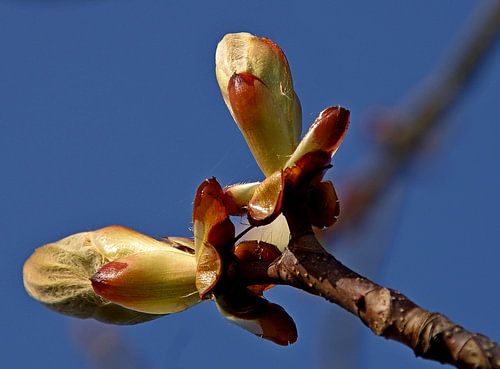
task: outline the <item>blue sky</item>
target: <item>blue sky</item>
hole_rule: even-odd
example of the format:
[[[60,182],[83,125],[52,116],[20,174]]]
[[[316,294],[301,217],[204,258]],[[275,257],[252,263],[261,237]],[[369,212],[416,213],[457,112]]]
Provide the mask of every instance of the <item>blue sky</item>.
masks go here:
[[[214,75],[215,45],[225,33],[247,31],[274,39],[284,50],[291,65],[296,90],[302,102],[304,130],[323,107],[340,104],[352,109],[351,128],[329,176],[337,182],[370,159],[366,123],[374,111],[407,101],[425,77],[438,67],[445,68],[444,60],[451,45],[460,45],[460,33],[477,4],[469,1],[307,1],[209,1],[95,0],[81,1],[5,0],[0,3],[0,128],[0,166],[2,170],[0,227],[2,235],[0,323],[3,367],[24,369],[87,368],[90,364],[81,348],[83,342],[91,343],[103,330],[102,326],[57,315],[39,305],[23,291],[21,271],[23,262],[35,248],[70,234],[119,223],[153,236],[189,235],[191,204],[197,185],[207,177],[216,176],[222,184],[257,180],[262,177],[223,102]],[[383,219],[359,230],[357,237],[344,240],[338,255],[341,260],[384,285],[399,289],[424,307],[443,312],[466,327],[500,339],[499,198],[498,104],[500,80],[500,49],[496,48],[456,107],[444,119],[446,124],[435,137],[434,145],[389,192],[373,217]],[[275,288],[269,298],[285,306],[298,323],[299,342],[284,349],[258,339],[224,321],[210,302],[187,311],[139,326],[104,330],[111,335],[118,333],[141,358],[142,368],[272,368],[278,365],[289,368],[332,368],[341,361],[338,347],[359,330],[356,368],[434,368],[440,365],[416,359],[407,348],[372,335],[358,322],[353,331],[338,331],[336,320],[349,315],[320,299],[288,288]],[[387,245],[379,263],[368,263],[370,255],[381,244]]]

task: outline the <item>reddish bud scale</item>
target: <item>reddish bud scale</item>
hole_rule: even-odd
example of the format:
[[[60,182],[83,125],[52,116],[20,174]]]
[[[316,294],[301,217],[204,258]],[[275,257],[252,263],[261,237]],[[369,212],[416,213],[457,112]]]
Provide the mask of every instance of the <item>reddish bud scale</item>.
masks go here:
[[[196,194],[193,206],[193,222],[198,220],[214,224],[223,221],[227,216],[224,204],[224,195],[222,189],[214,177],[204,181],[199,187]],[[206,199],[211,199],[208,201],[203,201]]]
[[[283,198],[284,178],[282,171],[277,171],[263,181],[257,188],[248,205],[248,213],[250,224],[259,226],[271,223],[279,214],[281,210],[281,206]]]
[[[202,183],[198,189],[196,195],[193,208],[193,222],[203,224],[203,234],[195,234],[195,239],[203,243],[208,242],[219,251],[223,250],[225,246],[229,245],[234,238],[235,234],[234,226],[229,218],[229,213],[226,207],[226,203],[227,199],[221,187],[216,180],[213,178]]]
[[[233,73],[229,80],[227,89],[229,103],[233,115],[258,164],[266,175],[270,175],[275,171],[281,169],[288,158],[296,147],[296,136],[292,122],[298,119],[295,115],[297,111],[282,112],[284,103],[290,103],[289,100],[282,101],[285,97],[279,91],[274,91],[266,85],[262,79],[248,72]],[[293,95],[290,101],[295,101]]]
[[[348,127],[350,114],[349,110],[342,107],[331,107],[324,110],[311,126],[310,131],[313,132],[314,138],[318,142],[318,146],[324,151],[332,153],[337,150],[345,135]]]
[[[289,189],[301,186],[313,186],[320,182],[331,160],[331,156],[324,151],[306,152],[295,164],[266,178],[256,189],[253,196],[248,205],[248,214],[250,223],[259,226],[271,223],[279,214],[281,210],[284,194]]]
[[[260,116],[264,110],[263,107],[269,102],[265,100],[266,96],[262,90],[266,87],[262,80],[250,73],[244,72],[238,74],[236,73],[230,78],[228,86],[228,93],[229,99],[233,112],[238,123],[243,130],[251,129],[254,126],[262,122]],[[250,139],[253,139],[250,134]]]
[[[217,283],[222,273],[222,260],[219,254],[213,246],[209,244],[206,244],[200,249],[200,253],[197,265],[196,282],[196,287],[202,299],[206,298],[211,290]]]
[[[276,246],[266,242],[260,241],[244,241],[238,244],[235,248],[234,253],[238,260],[245,261],[273,261],[281,255],[281,252]]]
[[[200,301],[196,293],[195,281],[196,265],[194,255],[166,246],[156,250],[132,254],[103,265],[94,275],[91,279],[94,292],[105,299],[130,309],[147,313],[161,314],[181,311]]]
[[[268,303],[264,312],[257,319],[263,330],[262,337],[272,341],[281,346],[286,346],[295,343],[298,336],[296,327],[294,321],[280,305],[272,303]]]
[[[99,295],[109,300],[114,301],[122,299],[122,294],[120,288],[120,274],[127,268],[128,264],[121,262],[111,262],[106,264],[98,271],[92,276],[91,281],[92,286],[95,292]]]
[[[308,211],[311,224],[319,228],[329,227],[336,222],[340,212],[340,207],[336,191],[331,181],[324,181],[313,186],[309,194],[308,201]]]
[[[340,145],[347,131],[350,114],[348,110],[342,107],[329,107],[321,112],[312,125],[284,167],[292,167],[304,156],[309,153],[319,151],[323,152],[330,156],[334,154]]]
[[[196,252],[197,267],[196,278],[196,286],[201,298],[205,298],[218,281],[222,272],[222,267],[224,251],[228,249],[232,244],[235,234],[234,226],[230,220],[228,211],[225,205],[225,198],[223,190],[215,178],[211,178],[202,183],[197,190],[194,203],[193,214],[194,231]]]
[[[244,206],[240,206],[237,201],[231,193],[225,191],[224,196],[224,203],[229,215],[238,216],[245,214],[246,210]]]
[[[237,93],[238,89],[243,89],[248,86],[254,86],[255,81],[258,81],[264,85],[266,84],[259,78],[250,73],[246,72],[242,72],[240,73],[234,73],[230,80],[229,84],[229,88],[230,92],[230,94],[232,89],[232,93]]]
[[[207,238],[207,242],[214,246],[217,251],[222,254],[227,248],[231,246],[235,236],[235,229],[234,225],[228,217],[225,220],[212,226],[208,233]]]
[[[309,152],[304,155],[297,161],[293,167],[286,168],[284,171],[285,187],[294,187],[301,186],[312,183],[317,183],[321,180],[331,161],[331,156],[324,151],[316,151],[312,152]]]
[[[346,133],[349,122],[350,113],[347,109],[340,107],[331,107],[322,111],[285,165],[285,169],[281,171],[276,171],[267,177],[256,189],[248,205],[248,212],[250,223],[254,225],[263,225],[268,224],[278,216],[281,209],[284,194],[288,189],[302,187],[302,189],[311,188],[319,184],[329,166],[332,156],[340,145]],[[338,214],[338,209],[336,195],[334,190],[319,187],[315,196],[311,201],[311,211],[320,206],[320,201],[335,201],[320,209],[321,213],[315,220],[315,225],[321,227],[328,226],[334,223]]]
[[[281,255],[281,251],[274,245],[266,242],[253,240],[251,241],[244,241],[240,243],[235,247],[234,254],[239,261],[272,261],[276,259]],[[257,295],[261,295],[264,291],[273,287],[274,285],[268,284],[270,285],[251,285],[247,287],[251,292]]]
[[[294,321],[282,307],[257,296],[246,289],[232,288],[221,294],[216,295],[216,302],[219,309],[224,316],[232,322],[246,330],[258,336],[280,345],[288,345],[297,341],[297,330]]]

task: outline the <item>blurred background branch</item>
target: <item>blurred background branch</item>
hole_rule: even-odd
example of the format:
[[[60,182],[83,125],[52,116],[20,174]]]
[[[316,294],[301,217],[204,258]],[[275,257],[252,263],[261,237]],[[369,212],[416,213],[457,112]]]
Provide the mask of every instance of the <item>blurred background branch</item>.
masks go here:
[[[469,23],[471,24],[455,42],[459,45],[458,50],[450,55],[442,67],[429,77],[425,87],[419,90],[414,100],[410,104],[393,109],[391,114],[385,114],[372,122],[368,122],[378,138],[378,151],[374,154],[376,161],[370,157],[370,165],[361,171],[362,175],[343,185],[347,195],[342,200],[342,212],[339,223],[327,232],[347,231],[352,227],[360,224],[366,219],[380,199],[390,188],[395,179],[410,166],[412,162],[431,139],[436,127],[443,122],[443,116],[458,103],[463,92],[471,85],[483,62],[498,42],[500,31],[500,1],[494,0],[482,3],[478,12]]]

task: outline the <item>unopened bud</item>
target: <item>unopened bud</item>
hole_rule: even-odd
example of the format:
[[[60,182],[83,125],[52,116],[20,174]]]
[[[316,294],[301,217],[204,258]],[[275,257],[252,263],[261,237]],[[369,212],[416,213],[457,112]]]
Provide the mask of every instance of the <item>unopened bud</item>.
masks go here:
[[[195,266],[194,255],[180,251],[173,247],[127,228],[119,226],[111,226],[95,231],[75,234],[53,243],[48,244],[37,249],[26,262],[23,269],[24,285],[29,295],[46,306],[61,313],[81,318],[92,318],[102,321],[115,324],[134,324],[153,319],[162,315],[155,315],[143,313],[120,306],[95,293],[92,287],[91,280],[92,276],[106,264],[120,258],[137,253],[145,253],[170,250],[169,254],[180,253],[190,260],[194,275]],[[194,281],[191,286],[195,291]]]
[[[330,107],[322,111],[316,119],[288,161],[285,166],[289,167],[293,166],[296,162],[306,154],[318,151],[321,151],[333,156],[340,145],[347,131],[350,114],[349,110],[339,106],[340,107]]]
[[[95,273],[91,279],[93,289],[99,295],[110,301],[133,310],[147,313],[160,314],[175,313],[186,309],[200,301],[195,284],[196,266],[194,255],[166,246],[163,250],[138,253],[121,258],[106,264]]]
[[[258,164],[264,173],[268,175],[282,168],[284,164],[297,146],[301,131],[301,109],[299,100],[293,89],[293,84],[289,66],[286,57],[278,45],[266,38],[260,38],[247,33],[227,34],[218,45],[216,53],[216,75],[224,100],[243,135]]]

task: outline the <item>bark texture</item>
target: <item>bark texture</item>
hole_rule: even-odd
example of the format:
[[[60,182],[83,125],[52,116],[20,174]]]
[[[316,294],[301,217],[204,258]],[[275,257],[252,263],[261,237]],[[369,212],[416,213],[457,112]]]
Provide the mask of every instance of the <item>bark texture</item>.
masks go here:
[[[302,208],[303,202],[298,201],[296,206],[288,204],[288,208],[285,214],[289,224],[292,236],[288,247],[278,259],[272,262],[255,262],[237,265],[233,272],[239,283],[254,284],[264,283],[289,285],[319,296],[342,307],[360,318],[364,324],[379,336],[398,341],[411,348],[417,356],[467,369],[500,369],[500,346],[486,336],[468,331],[442,314],[425,310],[399,292],[379,285],[351,270],[345,266],[323,248],[314,235]]]
[[[358,316],[375,334],[398,341],[412,348],[416,355],[444,363],[448,363],[460,368],[500,368],[500,346],[483,335],[469,332],[439,313],[433,313],[421,308],[401,293],[378,285],[347,268],[332,256],[323,251],[313,235],[306,235],[296,239],[291,243],[290,248],[276,264],[272,267],[282,280],[311,293],[321,296]],[[319,250],[310,250],[315,247]]]

